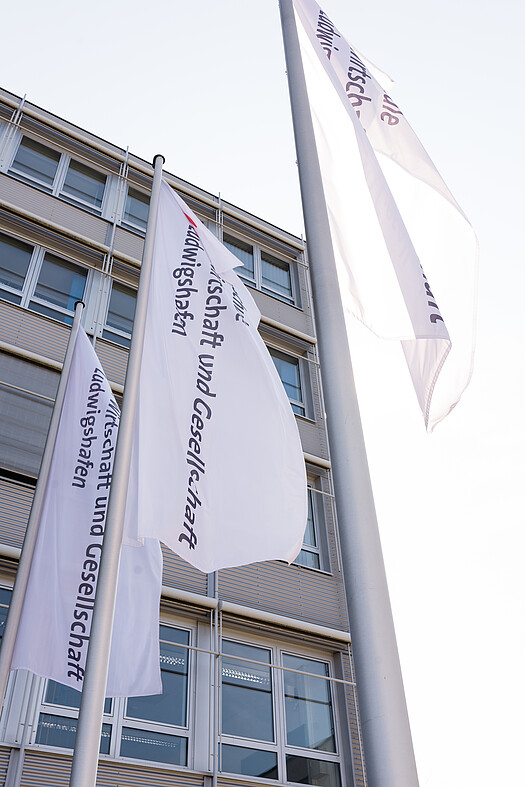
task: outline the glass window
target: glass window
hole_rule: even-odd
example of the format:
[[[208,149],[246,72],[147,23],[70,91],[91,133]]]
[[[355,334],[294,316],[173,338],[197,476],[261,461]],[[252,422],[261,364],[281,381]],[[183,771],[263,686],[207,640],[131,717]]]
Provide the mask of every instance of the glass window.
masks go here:
[[[0,643],[4,632],[7,615],[7,613],[11,598],[11,590],[5,589],[0,587]]]
[[[40,313],[45,314],[68,324],[72,323],[74,308],[75,303],[83,298],[87,275],[87,270],[61,259],[51,254],[47,253],[44,258],[38,278],[30,308]],[[55,305],[59,309],[46,307],[42,302]]]
[[[11,169],[32,179],[39,181],[47,186],[52,187],[60,160],[61,154],[34,140],[24,136],[20,144],[14,160]]]
[[[128,698],[126,716],[137,719],[153,721],[171,725],[186,726],[187,720],[188,657],[188,649],[177,645],[189,645],[189,632],[176,629],[165,626],[160,626],[160,653],[161,673],[163,690],[162,694],[143,697]]]
[[[223,744],[221,747],[221,771],[269,779],[278,779],[277,753],[269,751],[261,751],[257,749]]]
[[[78,720],[75,718],[44,713],[40,713],[35,742],[38,744],[73,749],[75,742]],[[110,743],[111,739],[111,725],[103,723],[102,728],[99,753],[109,754]]]
[[[283,296],[288,300],[292,301],[292,284],[289,264],[270,255],[262,250],[261,254],[262,288],[274,291]]]
[[[313,492],[309,488],[308,493],[308,509],[307,522],[303,542],[303,547],[296,559],[295,562],[306,567],[320,569],[320,556],[314,516],[314,509]]]
[[[287,781],[324,787],[340,787],[341,783],[340,772],[340,768],[338,763],[293,755],[286,755],[286,775]]]
[[[252,246],[237,239],[232,238],[228,236],[223,236],[223,242],[227,249],[231,252],[241,261],[242,265],[235,268],[238,274],[251,280],[254,280],[254,251]]]
[[[122,728],[120,755],[125,757],[148,760],[179,765],[187,765],[187,739],[183,737],[162,733],[146,729],[136,729],[128,727]]]
[[[269,665],[271,661],[269,650],[249,645],[224,640],[223,645],[222,674],[222,729],[224,734],[245,738],[266,741],[274,741],[274,732],[271,670]],[[250,663],[254,661],[263,663]]]
[[[4,235],[0,235],[0,277],[1,297],[17,304],[21,303],[21,294],[34,250],[32,246]]]
[[[284,670],[286,730],[287,744],[294,746],[328,752],[336,752],[330,685],[325,678],[329,676],[327,664],[302,657],[284,654],[283,665],[303,673],[312,673],[321,677]]]
[[[8,354],[0,353],[0,466],[25,475],[36,477],[38,473],[59,379],[59,374],[55,371]]]
[[[106,321],[106,328],[103,332],[103,337],[124,346],[129,347],[135,311],[137,293],[132,289],[113,281]]]
[[[149,196],[137,190],[130,187],[127,195],[123,218],[123,222],[131,224],[145,231],[149,212]]]
[[[289,399],[294,412],[301,415],[305,415],[305,409],[302,392],[299,363],[298,359],[280,352],[269,347],[269,352],[272,358]]]
[[[44,701],[46,703],[53,704],[78,709],[80,708],[81,692],[70,687],[50,679],[47,683]],[[112,702],[110,698],[105,698],[104,713],[108,714],[111,713],[111,708]]]
[[[69,165],[62,191],[73,198],[96,208],[100,209],[102,201],[107,176],[79,162],[72,160]]]

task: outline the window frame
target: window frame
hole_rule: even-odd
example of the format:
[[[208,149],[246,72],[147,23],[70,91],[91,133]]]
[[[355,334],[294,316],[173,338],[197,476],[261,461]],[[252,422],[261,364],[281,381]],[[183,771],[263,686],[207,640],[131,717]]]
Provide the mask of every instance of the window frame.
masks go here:
[[[0,284],[0,299],[41,316],[45,316],[67,325],[72,325],[74,314],[74,308],[69,309],[46,299],[36,293],[44,262],[52,258],[69,266],[73,266],[85,272],[85,280],[83,292],[79,299],[87,301],[90,293],[93,274],[93,269],[76,260],[40,245],[29,242],[22,238],[2,232],[0,232],[0,240],[4,238],[22,243],[32,248],[32,251],[22,288],[18,290],[6,284]],[[4,292],[11,293],[20,298],[19,303],[7,297],[3,297]],[[40,309],[31,307],[32,301],[43,307]],[[55,312],[57,316],[47,312]]]
[[[244,283],[267,295],[274,297],[292,306],[299,307],[299,287],[297,279],[297,264],[294,264],[294,260],[280,257],[278,252],[261,246],[245,238],[237,237],[227,228],[223,231],[222,238],[223,245],[240,260],[241,258],[235,254],[234,248],[241,245],[251,247],[254,270],[253,276],[247,274],[242,262],[234,269]],[[273,258],[279,263],[288,268],[290,284],[290,292],[289,296],[270,286],[264,285],[264,256]],[[271,264],[271,260],[265,261]]]
[[[333,680],[336,676],[336,670],[333,654],[326,651],[321,653],[306,646],[297,649],[287,644],[273,642],[250,635],[249,639],[241,638],[238,632],[226,630],[223,634],[222,640],[259,647],[270,651],[270,669],[272,677],[272,697],[274,736],[276,741],[272,742],[240,737],[224,733],[222,729],[222,712],[219,717],[219,733],[218,737],[219,755],[219,775],[227,774],[242,779],[256,779],[268,784],[295,783],[286,781],[286,766],[287,756],[292,755],[338,764],[341,784],[344,785],[343,752],[344,748],[339,725],[339,716],[337,708],[338,699]],[[328,682],[335,751],[329,752],[291,745],[287,742],[286,703],[284,687],[284,672],[288,669],[284,665],[285,655],[318,662],[327,666],[327,677],[319,678]],[[275,752],[277,760],[277,777],[274,779],[222,770],[222,754],[221,749],[222,745],[227,745],[267,752]],[[220,690],[219,707],[222,708],[222,661],[223,649],[221,646],[220,673]]]
[[[128,198],[131,196],[130,193],[132,191],[145,197],[148,205],[148,215],[149,217],[150,199],[151,195],[137,187],[133,184],[128,182],[122,204],[122,211],[120,219],[120,222],[123,227],[128,228],[135,232],[145,235],[148,217],[146,217],[146,225],[143,227],[142,225],[135,222],[126,217],[127,212],[126,209]]]
[[[131,338],[136,308],[137,289],[124,282],[117,279],[111,278],[107,294],[106,300],[104,321],[100,329],[100,337],[104,340],[125,348],[129,349],[131,342]],[[111,299],[115,285],[129,291],[134,294],[135,300],[135,305],[133,317],[131,321],[131,330],[129,333],[111,325],[107,322],[110,311]]]
[[[161,618],[160,625],[188,633],[188,675],[186,687],[186,726],[172,725],[126,715],[128,698],[112,698],[110,711],[103,714],[103,724],[111,726],[109,749],[108,753],[100,754],[100,757],[143,766],[163,768],[191,769],[192,765],[194,728],[195,682],[196,677],[195,656],[196,626],[171,620],[167,621]],[[159,760],[150,760],[120,755],[122,736],[124,728],[129,728],[160,733],[186,739],[186,764],[174,764]],[[32,748],[71,754],[71,748],[36,742],[39,728],[40,717],[44,714],[74,719],[78,719],[78,708],[46,701],[46,694],[49,680],[42,678],[35,707],[34,723],[29,742]],[[184,645],[176,645],[185,649]]]
[[[104,217],[111,189],[112,174],[95,166],[87,159],[80,159],[49,144],[45,141],[19,130],[13,144],[13,151],[7,167],[8,174],[17,179],[43,190],[52,195],[95,214]],[[24,142],[24,138],[47,149],[53,153],[59,154],[59,160],[51,184],[46,183],[45,181],[16,168],[15,161],[20,148]],[[91,203],[87,200],[75,196],[64,189],[71,163],[89,169],[105,178],[100,206]]]

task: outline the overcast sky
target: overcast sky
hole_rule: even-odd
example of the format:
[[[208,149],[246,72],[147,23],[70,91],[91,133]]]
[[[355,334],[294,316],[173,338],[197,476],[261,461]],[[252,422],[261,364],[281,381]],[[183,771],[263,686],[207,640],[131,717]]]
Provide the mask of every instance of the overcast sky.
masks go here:
[[[478,346],[474,377],[458,408],[428,437],[397,348],[370,338],[356,325],[352,351],[419,771],[421,787],[482,787],[522,783],[524,634],[523,539],[524,416],[523,307],[525,280],[523,261],[524,187],[523,6],[515,1],[429,0],[368,1],[326,0],[323,8],[352,44],[396,80],[391,94],[419,136],[477,232],[480,244],[480,279]],[[6,3],[2,13],[1,86],[149,160],[158,152],[166,157],[166,169],[294,233],[303,231],[277,0],[92,1],[84,6],[53,0],[45,2]]]

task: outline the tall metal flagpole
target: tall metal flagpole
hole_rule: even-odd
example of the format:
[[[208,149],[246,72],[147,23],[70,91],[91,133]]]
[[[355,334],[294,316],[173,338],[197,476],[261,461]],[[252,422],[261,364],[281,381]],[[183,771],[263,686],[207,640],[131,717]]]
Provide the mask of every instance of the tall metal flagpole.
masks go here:
[[[132,447],[149,288],[152,268],[154,240],[164,157],[156,156],[154,160],[154,174],[149,214],[126,378],[122,412],[117,442],[114,466],[92,624],[71,774],[70,787],[95,787],[99,750],[117,584]]]
[[[293,8],[292,0],[280,0],[281,17],[304,216],[305,221],[324,390],[346,593],[349,612],[368,779],[372,787],[417,787],[418,781],[392,615],[355,386],[324,195]]]
[[[83,302],[79,301],[75,304],[75,312],[64,360],[60,379],[43,455],[37,484],[25,535],[0,650],[0,710],[3,704],[20,620],[38,534],[38,526],[41,515],[59,425],[71,364],[84,306]]]

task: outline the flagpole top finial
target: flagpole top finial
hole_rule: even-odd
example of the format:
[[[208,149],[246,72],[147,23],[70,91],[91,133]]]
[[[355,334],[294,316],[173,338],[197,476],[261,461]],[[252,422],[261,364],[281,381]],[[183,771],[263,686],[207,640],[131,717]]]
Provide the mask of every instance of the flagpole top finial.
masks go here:
[[[153,165],[155,168],[156,161],[158,158],[162,159],[162,163],[165,163],[165,157],[161,154],[156,154],[153,159]]]

